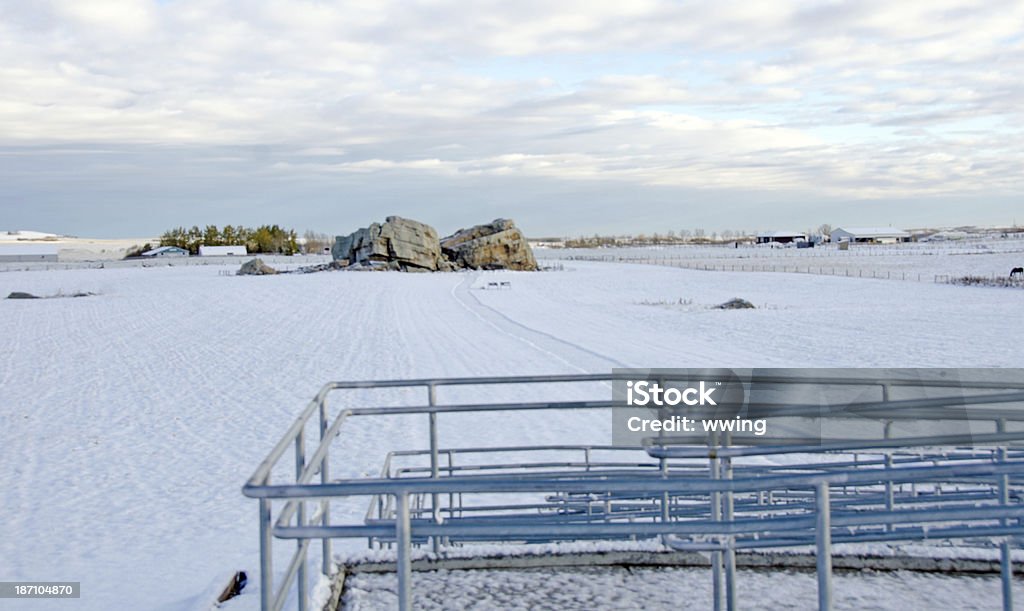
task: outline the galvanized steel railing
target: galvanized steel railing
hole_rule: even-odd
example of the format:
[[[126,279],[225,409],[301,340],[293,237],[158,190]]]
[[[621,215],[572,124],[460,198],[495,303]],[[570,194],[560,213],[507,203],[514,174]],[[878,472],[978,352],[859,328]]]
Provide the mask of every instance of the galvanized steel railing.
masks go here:
[[[414,544],[431,544],[434,551],[474,541],[526,542],[588,539],[659,538],[670,548],[711,552],[716,609],[737,604],[735,550],[814,545],[817,551],[820,609],[831,606],[831,543],[931,539],[981,539],[999,542],[1004,606],[1011,609],[1011,538],[1023,535],[1024,454],[1014,445],[1024,441],[1024,383],[936,382],[928,386],[974,389],[974,395],[893,401],[888,396],[892,386],[923,384],[920,380],[828,377],[800,378],[801,382],[871,385],[881,388],[881,400],[852,406],[848,414],[878,418],[884,429],[875,440],[798,440],[786,444],[750,445],[741,435],[720,435],[698,444],[693,439],[660,439],[645,447],[571,445],[441,448],[438,443],[438,414],[493,411],[606,410],[623,404],[609,399],[458,404],[439,404],[437,390],[443,387],[552,384],[588,385],[633,377],[620,374],[573,375],[340,382],[327,384],[303,411],[245,485],[243,494],[259,500],[262,609],[281,609],[294,586],[300,611],[309,601],[308,549],[314,539],[320,539],[323,574],[331,571],[331,538],[365,538],[372,544],[396,547],[400,608],[411,608],[411,551]],[[378,478],[331,479],[331,445],[349,419],[398,414],[428,416],[428,449],[389,451]],[[390,407],[344,407],[330,414],[327,398],[334,390],[425,388],[426,405]],[[972,421],[989,420],[994,432],[891,437],[890,424],[906,420],[937,421],[951,416],[944,406],[970,407]],[[332,523],[331,500],[361,496],[371,499],[363,523]],[[279,584],[274,585],[273,539],[295,540],[296,548]],[[817,406],[747,406],[751,415],[762,409],[792,417],[816,415]],[[294,454],[294,478],[273,484],[271,473],[291,447]],[[750,458],[784,455],[800,459],[789,464],[757,464]],[[318,430],[317,447],[310,453],[306,448],[307,425]],[[757,382],[793,382],[792,377],[761,374]],[[538,456],[528,463],[508,456]],[[612,394],[603,385],[594,393]]]

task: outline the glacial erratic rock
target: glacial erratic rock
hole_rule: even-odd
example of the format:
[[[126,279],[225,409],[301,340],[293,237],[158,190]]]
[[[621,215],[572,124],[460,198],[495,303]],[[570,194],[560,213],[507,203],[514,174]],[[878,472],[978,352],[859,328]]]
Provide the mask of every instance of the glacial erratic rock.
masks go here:
[[[717,309],[729,310],[740,309],[755,309],[755,306],[749,301],[739,298],[734,298],[715,307]]]
[[[25,292],[20,291],[10,292],[7,299],[32,299],[30,300],[41,299],[70,298],[88,297],[97,295],[96,293],[84,291],[77,291],[70,293],[65,293],[59,290],[56,294],[44,296],[40,296]]]
[[[293,273],[304,274],[328,271],[345,270],[349,265],[348,259],[344,260],[337,260],[327,263],[300,267],[292,272]]]
[[[534,271],[538,269],[537,262],[525,237],[510,219],[497,219],[488,224],[462,229],[441,240],[441,249],[446,258],[457,268],[486,269],[500,269]]]
[[[416,221],[390,215],[383,224],[375,223],[346,236],[338,236],[332,248],[332,256],[336,264],[343,265],[353,271],[404,271],[408,272],[451,271],[462,269],[482,269],[537,270],[538,266],[526,238],[511,220],[503,219],[461,230],[441,240],[433,227]]]
[[[280,273],[273,268],[268,266],[260,258],[255,258],[243,264],[237,273],[237,275],[272,275]]]
[[[335,261],[347,261],[351,268],[388,269],[406,271],[446,271],[452,269],[442,255],[438,235],[433,227],[416,221],[396,216],[389,216],[383,224],[374,223],[347,236],[338,236],[332,249],[332,256]]]

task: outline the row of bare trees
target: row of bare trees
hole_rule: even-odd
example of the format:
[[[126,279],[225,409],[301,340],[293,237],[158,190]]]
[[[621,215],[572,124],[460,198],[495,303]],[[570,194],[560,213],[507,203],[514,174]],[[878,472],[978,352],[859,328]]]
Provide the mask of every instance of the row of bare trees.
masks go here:
[[[657,232],[650,234],[642,233],[634,235],[602,235],[582,236],[564,239],[565,246],[572,248],[589,248],[613,246],[636,246],[686,244],[720,244],[736,242],[753,242],[757,233],[744,230],[725,230],[708,232],[699,227],[692,229],[669,230],[663,234]],[[822,224],[815,230],[808,229],[805,233],[809,236],[828,236],[832,230],[831,224]]]

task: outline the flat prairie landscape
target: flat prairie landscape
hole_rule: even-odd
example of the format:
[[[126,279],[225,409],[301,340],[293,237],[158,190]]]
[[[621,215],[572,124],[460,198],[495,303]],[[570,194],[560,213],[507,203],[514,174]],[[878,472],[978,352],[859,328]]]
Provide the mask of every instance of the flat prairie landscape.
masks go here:
[[[0,541],[9,580],[46,578],[82,581],[81,609],[185,609],[207,604],[208,591],[222,585],[223,575],[244,568],[255,582],[259,559],[256,503],[241,494],[241,485],[323,383],[335,380],[600,372],[616,367],[1024,367],[1023,290],[795,273],[700,271],[653,265],[562,260],[552,250],[542,257],[555,271],[414,274],[333,272],[255,277],[228,276],[234,265],[0,272],[0,294],[23,290],[42,296],[95,293],[87,297],[0,301],[0,429],[0,488],[3,492],[5,536]],[[472,426],[442,428],[442,444],[450,446],[531,443],[605,443],[611,435],[605,416],[576,412],[538,426],[525,415],[506,415],[500,441]],[[353,438],[332,473],[339,477],[377,473],[387,450],[421,446],[425,424],[396,422],[394,430],[373,429]],[[715,306],[735,297],[749,300],[757,309],[719,311]],[[254,586],[227,608],[257,606]],[[67,601],[36,600],[32,608],[67,609]],[[1004,253],[990,260],[993,269],[1020,255]],[[366,506],[337,509],[357,519]],[[510,289],[488,290],[491,282],[509,282]],[[354,401],[377,400],[357,392]]]

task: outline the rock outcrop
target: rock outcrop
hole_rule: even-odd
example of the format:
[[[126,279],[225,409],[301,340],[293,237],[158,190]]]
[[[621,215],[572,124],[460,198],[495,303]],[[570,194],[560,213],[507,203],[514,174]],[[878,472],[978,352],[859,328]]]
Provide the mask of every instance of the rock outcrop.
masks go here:
[[[397,216],[389,216],[383,224],[374,223],[347,236],[337,237],[331,253],[335,261],[347,260],[350,266],[408,271],[442,271],[452,269],[442,255],[438,235],[434,227]]]
[[[300,267],[292,271],[292,273],[304,274],[328,271],[344,270],[348,267],[349,263],[347,259],[343,260],[338,260],[327,263]]]
[[[501,269],[535,271],[538,266],[531,249],[525,237],[510,219],[497,219],[491,223],[460,230],[441,240],[441,249],[446,258],[457,268],[486,269]]]
[[[374,223],[347,236],[338,236],[332,249],[332,256],[336,265],[343,264],[354,270],[447,271],[462,269],[483,269],[538,270],[538,265],[524,236],[510,219],[497,219],[491,223],[460,230],[441,240],[433,227],[416,221],[390,215],[383,224]]]
[[[63,293],[63,291],[60,291],[56,294],[42,297],[26,292],[16,291],[10,293],[6,299],[39,299],[62,298],[73,298],[93,296],[97,293],[79,291],[68,294]]]
[[[736,309],[755,309],[755,306],[750,302],[741,298],[734,298],[715,307],[717,309],[731,310]]]
[[[278,271],[268,266],[260,258],[255,258],[243,264],[237,273],[237,275],[270,275],[277,274]]]

